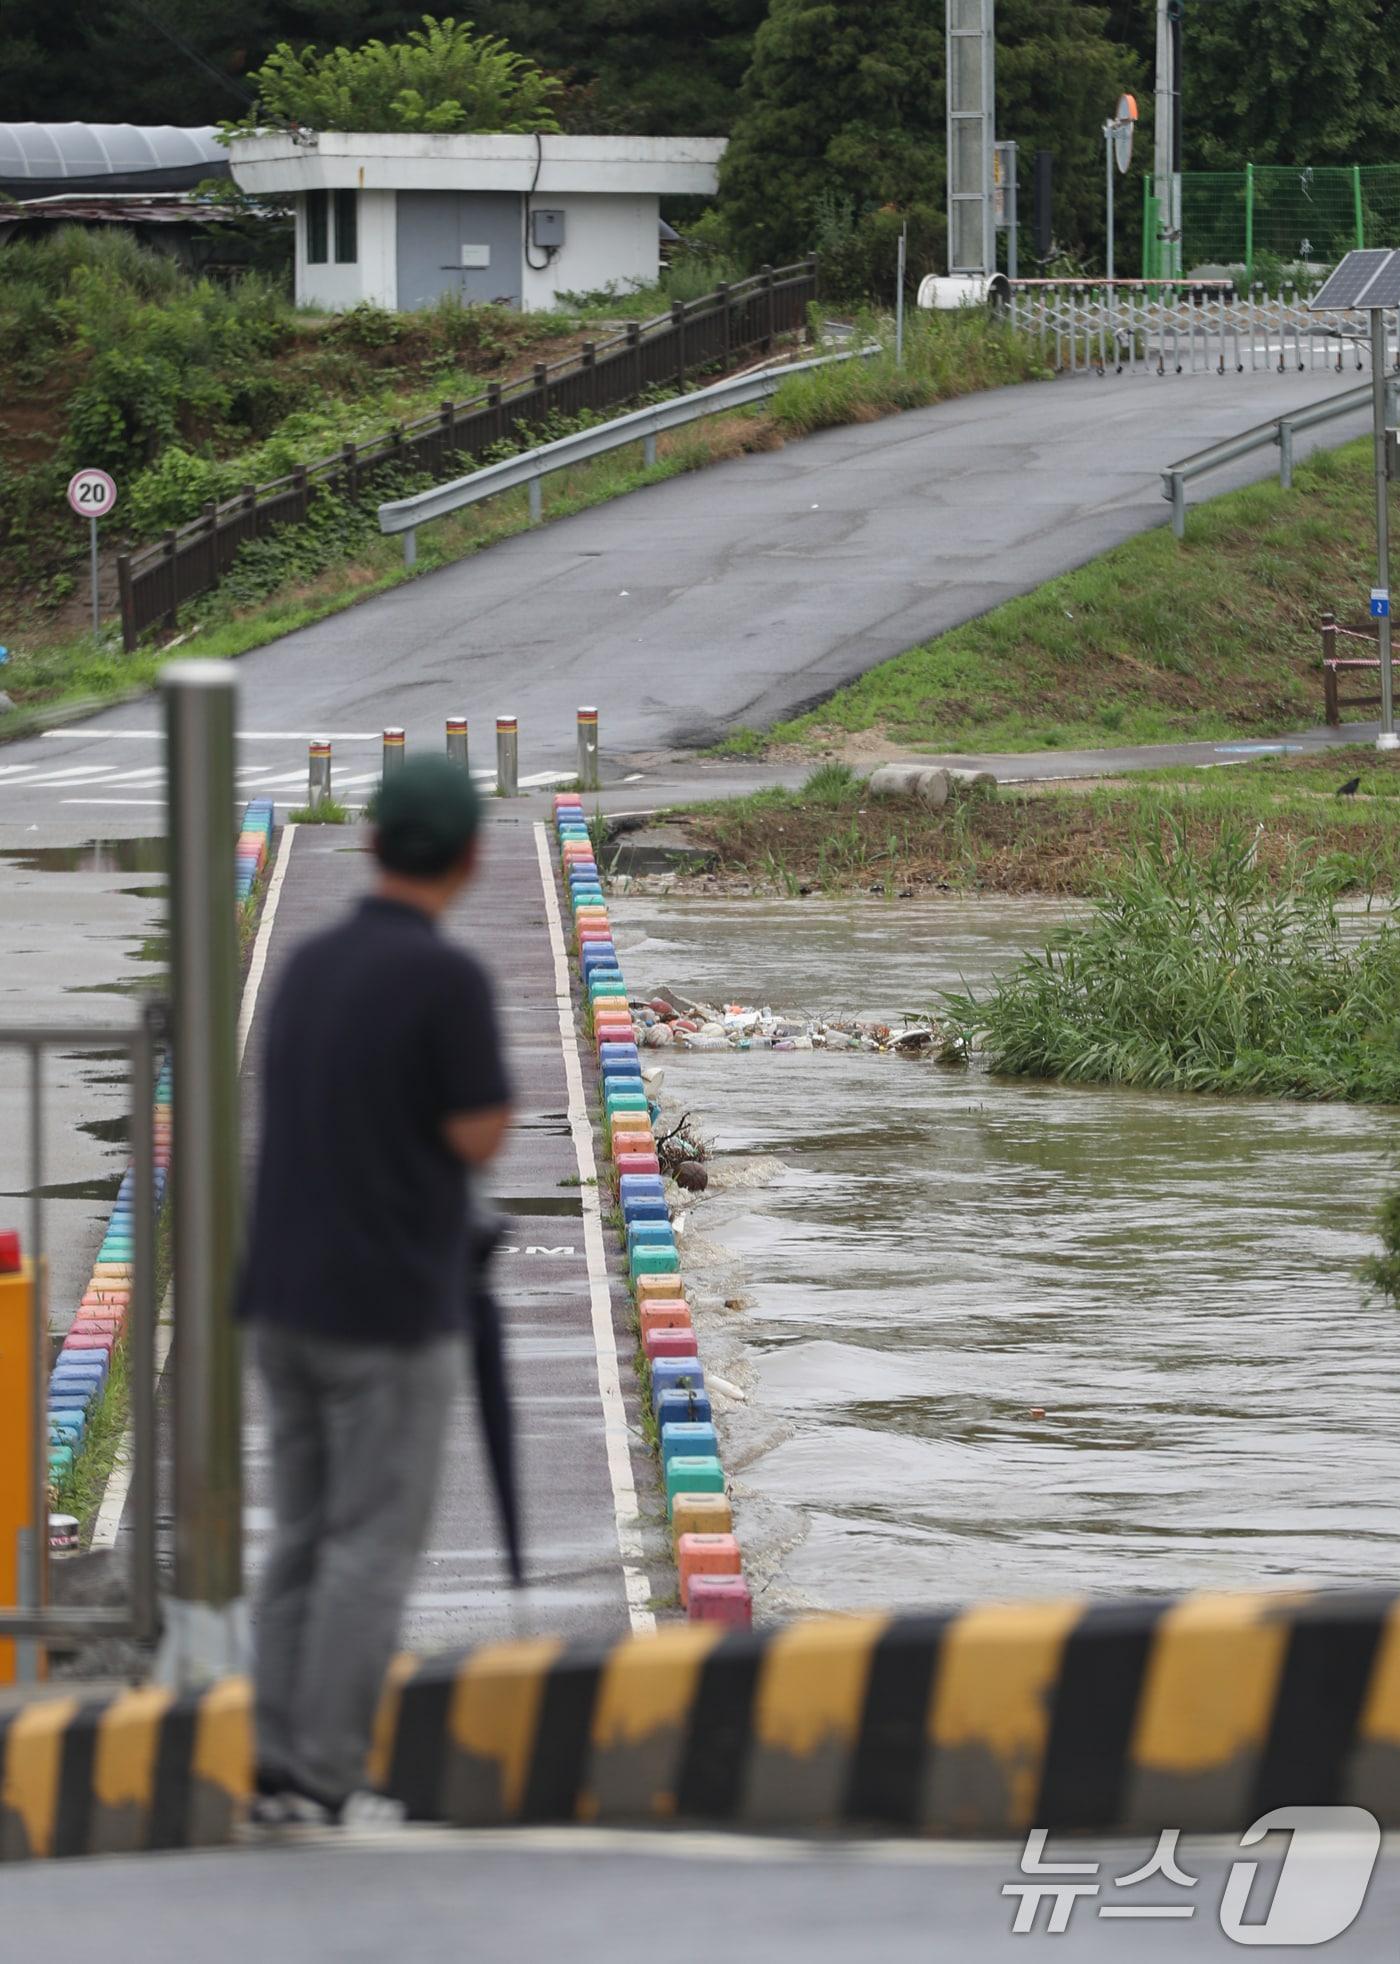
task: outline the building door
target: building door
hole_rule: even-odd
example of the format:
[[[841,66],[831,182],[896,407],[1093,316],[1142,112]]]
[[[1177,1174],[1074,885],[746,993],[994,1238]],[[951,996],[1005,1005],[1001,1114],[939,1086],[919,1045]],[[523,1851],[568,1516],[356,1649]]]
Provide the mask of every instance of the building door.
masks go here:
[[[397,196],[397,285],[399,309],[412,310],[431,305],[445,294],[454,294],[470,305],[496,302],[519,306],[522,291],[523,199],[516,193],[400,191]]]

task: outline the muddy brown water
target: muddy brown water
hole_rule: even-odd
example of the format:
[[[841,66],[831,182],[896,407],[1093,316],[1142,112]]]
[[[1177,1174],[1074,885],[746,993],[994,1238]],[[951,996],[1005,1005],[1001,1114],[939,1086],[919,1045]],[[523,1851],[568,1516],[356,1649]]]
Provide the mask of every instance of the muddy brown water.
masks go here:
[[[739,1526],[765,1609],[954,1603],[977,1597],[1390,1580],[1400,1557],[1400,1327],[1395,1312],[1366,1300],[1354,1267],[1375,1246],[1370,1219],[1395,1164],[1400,1112],[1037,1084],[866,1055],[756,1052],[665,1056],[667,1107],[693,1110],[717,1148],[717,1194],[690,1211],[684,1236],[707,1362],[748,1391],[722,1418]],[[633,992],[666,983],[699,996],[820,1010],[893,1015],[994,973],[1066,914],[1039,901],[823,904],[622,897],[614,903],[616,938]]]

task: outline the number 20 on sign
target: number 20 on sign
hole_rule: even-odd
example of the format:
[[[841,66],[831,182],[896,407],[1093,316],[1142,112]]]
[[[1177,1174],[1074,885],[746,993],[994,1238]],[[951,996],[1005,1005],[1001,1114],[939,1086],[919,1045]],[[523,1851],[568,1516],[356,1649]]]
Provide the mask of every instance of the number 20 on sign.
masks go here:
[[[94,633],[98,632],[100,625],[98,581],[98,558],[97,523],[114,509],[117,499],[117,488],[110,474],[95,468],[85,468],[76,472],[70,480],[67,489],[67,499],[72,509],[80,516],[89,519],[92,621]]]

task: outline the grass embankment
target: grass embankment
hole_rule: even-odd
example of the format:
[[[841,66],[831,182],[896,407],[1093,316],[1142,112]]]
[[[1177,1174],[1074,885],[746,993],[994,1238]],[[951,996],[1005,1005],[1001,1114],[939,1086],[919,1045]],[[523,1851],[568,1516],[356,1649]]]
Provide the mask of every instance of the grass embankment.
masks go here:
[[[871,738],[916,749],[1006,752],[1070,746],[1099,747],[1294,729],[1318,723],[1323,716],[1318,618],[1327,609],[1346,619],[1364,614],[1375,541],[1369,443],[1316,456],[1298,469],[1291,492],[1271,483],[1250,487],[1192,508],[1184,543],[1165,527],[1136,537],[1083,567],[877,667],[811,712],[762,732],[738,731],[720,748],[730,754],[755,755],[792,745],[812,754],[871,753]]]
[[[1191,852],[1207,850],[1225,827],[1244,827],[1253,839],[1260,879],[1277,888],[1287,884],[1300,860],[1326,861],[1333,882],[1344,890],[1396,890],[1400,868],[1400,757],[1349,745],[1327,753],[1258,759],[1218,769],[1169,771],[1103,780],[1088,786],[1004,787],[954,798],[942,809],[929,809],[912,799],[872,800],[864,782],[843,765],[823,765],[800,791],[769,791],[681,815],[688,838],[697,849],[714,854],[720,883],[785,894],[875,891],[889,897],[944,890],[1088,896],[1131,863],[1143,845],[1179,830]],[[1359,795],[1341,798],[1337,788],[1355,775],[1361,779]]]
[[[1386,920],[1361,937],[1344,935],[1333,868],[1295,859],[1286,882],[1276,882],[1258,865],[1250,835],[1232,826],[1210,848],[1192,849],[1182,830],[1141,850],[1101,895],[1088,922],[1060,930],[1042,955],[1026,957],[982,996],[945,998],[942,1017],[951,1054],[979,1047],[993,1072],[1187,1091],[1400,1103],[1400,932]]]
[[[280,283],[254,272],[223,281],[193,276],[178,260],[116,232],[100,236],[62,227],[51,238],[7,246],[0,292],[0,482],[0,591],[6,602],[7,641],[23,645],[69,602],[85,600],[86,528],[66,509],[64,484],[77,465],[102,465],[118,478],[120,503],[102,543],[126,536],[139,543],[198,515],[206,502],[273,478],[487,386],[578,344],[580,323],[569,317],[445,304],[414,314],[392,314],[367,306],[333,317],[295,309]]]

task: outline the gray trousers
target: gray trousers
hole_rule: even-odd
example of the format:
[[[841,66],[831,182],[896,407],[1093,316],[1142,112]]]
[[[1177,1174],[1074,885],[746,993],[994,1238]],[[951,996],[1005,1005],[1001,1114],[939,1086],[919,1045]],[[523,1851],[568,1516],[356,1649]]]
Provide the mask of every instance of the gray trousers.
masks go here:
[[[396,1648],[403,1607],[426,1534],[438,1481],[446,1416],[460,1370],[462,1339],[451,1336],[413,1347],[348,1343],[260,1324],[255,1333],[257,1360],[269,1403],[275,1537],[258,1592],[255,1627],[256,1740],[259,1770],[333,1802],[364,1785],[366,1756],[385,1672]]]

